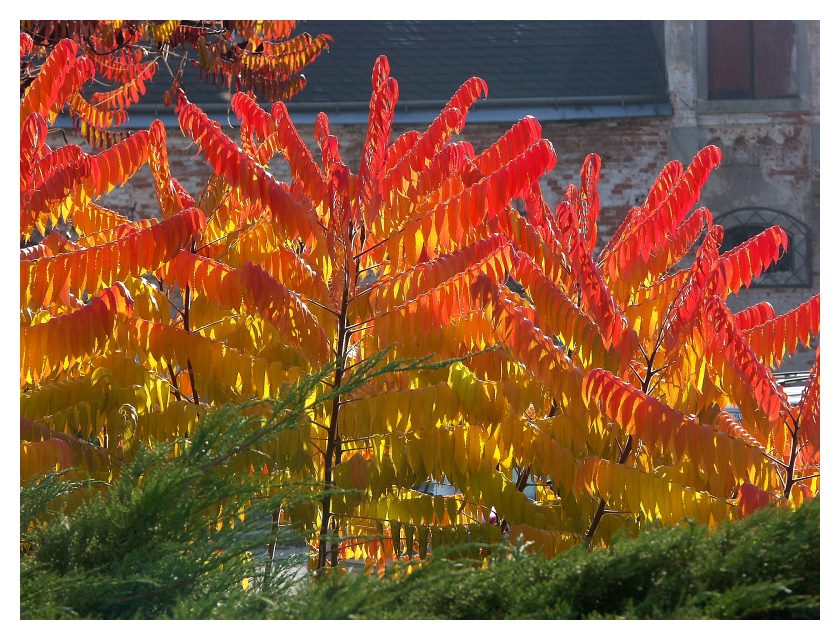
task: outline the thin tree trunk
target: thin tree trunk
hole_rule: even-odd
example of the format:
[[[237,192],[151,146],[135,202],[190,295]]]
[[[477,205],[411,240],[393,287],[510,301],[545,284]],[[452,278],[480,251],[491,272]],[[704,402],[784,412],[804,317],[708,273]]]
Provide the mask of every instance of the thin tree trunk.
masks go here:
[[[607,505],[605,499],[601,498],[590,526],[585,535],[585,539],[587,546],[591,545],[596,531],[605,513]],[[633,437],[629,436],[624,448],[621,453],[619,460],[619,464],[624,464],[629,456],[633,445]]]
[[[183,316],[185,332],[191,333],[190,325],[191,291],[189,285],[186,285],[184,291],[184,312]],[[187,368],[193,395],[192,401],[197,405],[201,403],[196,386],[193,368],[188,357],[187,362]],[[191,244],[191,253],[196,254],[196,242],[194,239]]]
[[[339,537],[339,531],[338,522],[333,518],[333,534],[334,538],[331,544],[330,557],[331,566],[337,566],[338,562],[339,544],[338,535]],[[341,464],[342,459],[342,444],[341,437],[337,436],[336,440],[335,461],[335,465]]]
[[[797,455],[797,442],[799,430],[799,425],[797,419],[792,437],[790,454],[788,463],[785,468],[786,470],[786,479],[783,496],[788,500],[794,483],[795,464]]]
[[[328,493],[333,485],[332,472],[336,454],[336,449],[339,445],[338,430],[338,416],[340,405],[340,398],[336,397],[333,402],[328,429],[326,447],[324,453],[324,474],[323,485],[325,493],[321,502],[321,520],[317,569],[322,570],[326,567],[327,557],[327,537],[330,532],[331,508],[331,497]],[[345,365],[347,311],[349,296],[349,276],[345,270],[345,278],[341,309],[338,318],[338,343],[336,351],[336,368],[333,385],[333,389],[338,389],[342,383]],[[337,559],[337,548],[332,555],[333,564]]]
[[[190,334],[190,319],[191,297],[191,293],[189,285],[186,285],[184,292],[184,313],[183,318],[185,331]],[[187,362],[187,368],[193,395],[192,401],[196,404],[200,404],[200,400],[196,386],[193,368],[188,357]]]
[[[607,504],[605,499],[601,498],[591,523],[585,535],[585,539],[587,546],[591,546],[594,536],[601,521],[606,511]],[[648,359],[645,379],[642,382],[641,391],[647,395],[654,372],[653,367],[653,363],[657,349],[655,348]],[[627,460],[632,450],[634,440],[632,436],[628,436],[627,441],[619,457],[618,464],[624,464]]]

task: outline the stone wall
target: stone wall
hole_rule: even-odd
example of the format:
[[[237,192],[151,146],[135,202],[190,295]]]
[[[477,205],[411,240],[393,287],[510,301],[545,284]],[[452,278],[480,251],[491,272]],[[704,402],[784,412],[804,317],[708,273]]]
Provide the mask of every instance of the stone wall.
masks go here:
[[[759,207],[781,211],[803,224],[810,233],[811,287],[778,287],[754,286],[727,301],[732,309],[739,310],[763,300],[769,300],[777,313],[787,312],[820,291],[819,114],[819,22],[802,23],[796,53],[806,58],[799,67],[800,97],[794,101],[755,100],[747,104],[709,105],[698,92],[702,70],[700,23],[689,21],[665,21],[666,64],[674,116],[669,138],[669,156],[686,162],[695,150],[707,144],[715,144],[723,150],[723,164],[713,175],[704,191],[702,201],[717,217],[741,207]],[[808,350],[789,359],[784,368],[790,370],[809,368],[813,361],[813,351]],[[782,110],[775,108],[781,102],[796,102]],[[778,224],[786,221],[780,215]]]

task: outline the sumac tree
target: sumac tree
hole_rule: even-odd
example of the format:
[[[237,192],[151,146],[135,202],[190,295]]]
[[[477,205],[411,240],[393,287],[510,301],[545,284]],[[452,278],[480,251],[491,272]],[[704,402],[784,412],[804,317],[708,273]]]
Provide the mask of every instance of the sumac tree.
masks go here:
[[[646,521],[677,523],[686,516],[709,524],[739,516],[772,499],[797,504],[819,489],[819,365],[800,406],[792,406],[770,371],[779,359],[818,332],[818,298],[779,318],[766,303],[733,315],[723,302],[778,259],[787,239],[776,227],[721,255],[721,232],[704,208],[690,213],[721,152],[704,148],[687,168],[669,162],[641,206],[634,209],[597,254],[599,157],[586,157],[579,186],[570,186],[555,211],[546,204],[538,181],[555,167],[555,154],[535,118],[525,117],[480,153],[461,139],[469,109],[488,89],[479,78],[468,79],[426,129],[391,137],[399,89],[383,56],[374,65],[369,121],[359,167],[351,171],[323,113],[315,120],[316,153],[306,147],[281,100],[266,112],[248,93],[235,94],[231,107],[241,122],[239,145],[181,92],[176,103],[181,129],[198,147],[215,173],[200,196],[189,195],[169,172],[163,127],[158,123],[98,155],[68,145],[53,151],[44,143],[45,118],[59,106],[36,93],[23,95],[21,124],[21,234],[65,220],[79,232],[77,241],[53,234],[21,253],[21,406],[24,474],[58,462],[95,468],[131,453],[132,442],[189,434],[198,415],[214,404],[277,395],[290,382],[334,362],[333,387],[387,350],[386,361],[431,356],[423,369],[393,370],[309,412],[306,422],[256,451],[248,473],[280,474],[328,489],[314,506],[277,505],[277,518],[299,523],[312,534],[313,565],[321,568],[351,557],[379,564],[461,542],[492,542],[522,536],[550,555],[578,541],[603,543],[618,528],[633,530]],[[162,219],[136,223],[97,204],[95,200],[147,163],[153,172]],[[279,183],[265,168],[278,152],[290,163],[291,184]],[[430,478],[455,485],[451,496],[424,495],[415,488]],[[529,478],[538,484],[535,502],[521,492]],[[724,409],[739,406],[744,420],[734,420]]]

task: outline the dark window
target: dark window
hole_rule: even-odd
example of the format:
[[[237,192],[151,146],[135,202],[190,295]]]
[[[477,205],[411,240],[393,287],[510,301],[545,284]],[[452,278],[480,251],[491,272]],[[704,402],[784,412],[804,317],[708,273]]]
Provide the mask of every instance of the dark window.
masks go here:
[[[744,224],[726,230],[721,247],[721,252],[727,251],[749,240],[768,228],[768,225],[756,224]],[[763,274],[768,274],[780,272],[790,272],[793,268],[793,253],[787,252],[782,254],[779,261],[769,267]]]
[[[795,79],[795,25],[793,21],[708,21],[707,27],[708,45],[708,99],[747,99],[795,97],[797,92]]]
[[[786,213],[768,208],[749,207],[730,211],[718,217],[715,221],[724,227],[725,231],[721,248],[721,252],[727,251],[750,239],[771,226],[777,225],[784,229],[788,237],[788,251],[782,254],[778,262],[772,265],[755,280],[752,286],[783,287],[811,287],[811,277],[810,233],[808,227],[799,220]]]

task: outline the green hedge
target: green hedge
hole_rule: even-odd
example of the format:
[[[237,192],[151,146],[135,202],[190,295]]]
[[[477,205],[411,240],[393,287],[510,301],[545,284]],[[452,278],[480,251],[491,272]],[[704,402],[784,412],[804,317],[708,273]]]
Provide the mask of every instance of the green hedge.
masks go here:
[[[743,521],[726,524],[713,531],[695,525],[646,532],[636,539],[617,541],[609,550],[574,549],[551,560],[532,554],[497,562],[485,571],[467,567],[455,560],[439,561],[398,581],[347,577],[324,581],[272,614],[308,618],[434,618],[457,619],[534,618],[538,619],[617,618],[819,618],[819,500],[813,500],[795,512],[766,509]]]

